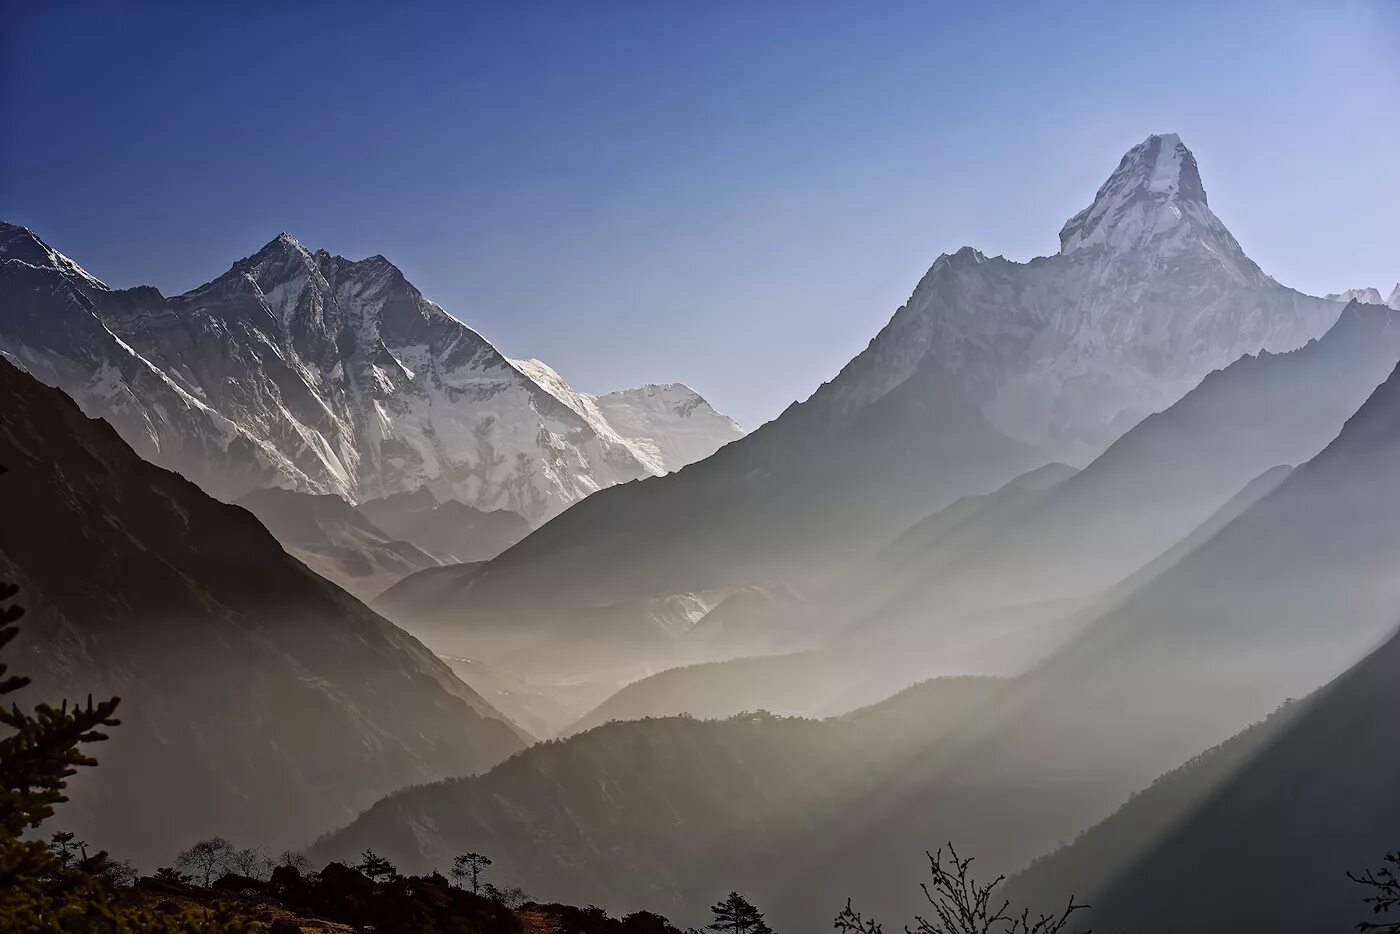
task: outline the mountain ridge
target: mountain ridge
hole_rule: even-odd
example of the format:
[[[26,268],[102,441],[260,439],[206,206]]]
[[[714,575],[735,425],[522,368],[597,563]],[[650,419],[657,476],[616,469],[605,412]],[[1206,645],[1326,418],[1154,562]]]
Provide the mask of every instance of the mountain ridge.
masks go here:
[[[429,485],[440,495],[488,508],[508,507],[538,522],[603,486],[672,470],[742,434],[691,391],[685,415],[672,408],[631,429],[638,436],[682,434],[689,440],[679,447],[623,437],[603,418],[593,397],[575,392],[552,369],[505,358],[488,340],[426,298],[381,254],[357,261],[306,248],[286,232],[232,265],[227,272],[181,295],[167,297],[151,287],[111,290],[25,229],[6,224],[0,231],[0,257],[50,281],[48,293],[74,293],[39,299],[33,311],[11,309],[0,328],[0,352],[78,399],[93,414],[109,417],[142,454],[190,476],[214,494],[231,499],[258,487],[280,485],[359,500]],[[160,393],[129,385],[133,368],[167,384]],[[38,320],[60,315],[75,322],[64,335]],[[11,305],[17,287],[0,292]],[[97,385],[93,371],[112,374]]]

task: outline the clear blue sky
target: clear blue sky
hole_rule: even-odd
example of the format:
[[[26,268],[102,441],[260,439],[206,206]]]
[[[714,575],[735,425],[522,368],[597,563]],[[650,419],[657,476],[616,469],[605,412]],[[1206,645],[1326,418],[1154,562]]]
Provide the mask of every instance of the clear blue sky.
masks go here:
[[[1085,204],[1125,150],[1151,132],[1177,131],[1197,155],[1212,205],[1256,260],[1283,282],[1314,293],[1371,285],[1388,290],[1400,275],[1400,2],[938,3],[589,2],[469,4],[2,3],[0,38],[0,217],[27,225],[114,286],[148,283],[178,293],[213,277],[285,228],[309,245],[356,257],[383,252],[426,293],[514,356],[540,356],[585,391],[683,379],[751,428],[828,379],[881,327],[937,255],[965,244],[1020,259],[1054,251],[1061,222]]]

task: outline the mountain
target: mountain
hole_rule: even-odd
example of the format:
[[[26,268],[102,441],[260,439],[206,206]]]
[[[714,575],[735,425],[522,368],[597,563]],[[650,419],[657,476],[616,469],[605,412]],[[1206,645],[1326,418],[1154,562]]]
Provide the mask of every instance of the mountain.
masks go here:
[[[1325,299],[1345,304],[1355,301],[1368,304],[1383,305],[1385,304],[1378,289],[1372,288],[1361,288],[1357,289],[1350,289],[1340,293],[1326,294]]]
[[[1064,226],[1059,254],[1019,263],[966,248],[939,258],[885,328],[829,383],[770,423],[674,475],[616,487],[569,510],[454,588],[439,577],[438,598],[393,606],[396,620],[464,652],[505,652],[531,640],[536,627],[516,625],[527,617],[557,635],[581,609],[639,596],[789,581],[865,556],[917,519],[963,496],[993,490],[1019,473],[1060,456],[1071,463],[1087,461],[1147,414],[1167,407],[1209,373],[1247,354],[1292,350],[1327,331],[1343,308],[1283,287],[1259,270],[1209,209],[1194,158],[1175,136],[1152,136],[1130,150],[1088,207]]]
[[[656,460],[672,471],[710,456],[723,444],[742,436],[742,429],[732,419],[718,412],[696,392],[683,384],[674,383],[663,385],[653,384],[593,397],[607,422],[620,434],[634,444],[652,453]]]
[[[1246,483],[1272,466],[1303,463],[1319,453],[1400,361],[1400,316],[1388,309],[1352,303],[1325,336],[1289,353],[1249,355],[1210,375],[1174,405],[1143,420],[1082,471],[1052,488],[1031,508],[973,542],[967,534],[957,535],[963,551],[951,560],[936,561],[937,554],[917,562],[913,587],[885,587],[886,599],[875,611],[881,626],[929,624],[931,616],[988,607],[1090,597],[1151,562],[1202,523]]]
[[[1010,883],[1008,894],[1023,902],[1047,905],[1072,890],[1095,907],[1082,921],[1107,930],[1128,929],[1146,932],[1192,931],[1207,934],[1252,930],[1302,934],[1365,919],[1360,890],[1345,874],[1379,866],[1381,855],[1394,851],[1400,830],[1400,805],[1393,790],[1400,785],[1400,722],[1400,638],[1393,637],[1364,660],[1312,696],[1168,774],[1070,846],[1043,859]]]
[[[358,500],[427,487],[485,510],[508,508],[538,523],[604,486],[678,469],[679,451],[713,450],[739,433],[693,394],[646,425],[662,442],[626,438],[605,421],[592,397],[577,393],[543,364],[509,361],[481,336],[427,299],[382,255],[359,261],[307,250],[285,232],[216,279],[184,295],[167,298],[151,287],[112,291],[22,227],[0,226],[0,257],[7,267],[0,281],[0,352],[38,377],[70,393],[90,415],[108,418],[141,454],[197,481],[214,495],[232,499],[256,487],[282,486]]]
[[[1110,815],[1122,801],[1156,777],[1338,675],[1393,629],[1400,588],[1393,570],[1400,558],[1400,367],[1396,367],[1320,454],[1293,470],[1268,470],[1248,483],[1174,553],[1108,598],[1062,648],[1027,674],[1000,682],[963,702],[939,698],[898,718],[851,732],[797,732],[800,721],[766,720],[764,741],[738,743],[729,721],[649,720],[604,725],[527,753],[483,777],[422,788],[387,799],[316,849],[322,859],[381,846],[410,866],[433,862],[471,839],[506,853],[513,873],[552,898],[581,886],[619,900],[682,913],[714,896],[716,865],[745,880],[746,891],[788,929],[812,930],[832,913],[813,893],[849,894],[866,912],[897,918],[918,907],[922,849],[951,838],[986,864],[1011,871]],[[820,677],[852,680],[871,674],[861,656],[850,653]],[[515,838],[532,835],[529,859]]]
[[[1344,304],[1353,301],[1377,305],[1384,305],[1394,310],[1400,310],[1400,284],[1398,282],[1387,298],[1383,299],[1379,290],[1372,287],[1353,289],[1327,295],[1326,299]]]
[[[440,865],[467,847],[492,855],[494,873],[526,888],[538,898],[551,899],[567,893],[609,909],[665,910],[697,922],[707,906],[742,880],[747,893],[804,847],[821,849],[820,830],[873,773],[895,766],[903,750],[931,740],[994,694],[999,685],[988,679],[941,679],[924,683],[875,706],[827,720],[784,719],[760,712],[720,721],[673,718],[608,724],[558,742],[538,744],[485,774],[408,789],[384,799],[347,826],[318,841],[307,853],[314,862],[347,858],[370,846],[408,872]],[[819,913],[829,920],[845,900],[839,889],[810,895]]]
[[[1176,563],[1114,600],[1058,652],[867,794],[879,812],[832,829],[831,852],[865,854],[860,870],[834,859],[804,868],[809,886],[837,880],[870,903],[912,907],[918,892],[899,855],[950,837],[993,864],[1011,870],[1110,815],[1120,802],[1157,776],[1267,716],[1288,699],[1307,695],[1363,658],[1394,629],[1400,586],[1394,569],[1400,561],[1400,371],[1398,366],[1321,453],[1302,465]]]
[[[141,460],[105,422],[87,419],[70,399],[0,360],[0,465],[0,577],[21,586],[23,671],[34,679],[33,698],[121,695],[120,724],[97,752],[102,767],[73,779],[72,799],[57,818],[64,828],[146,866],[168,863],[176,851],[216,832],[276,851],[344,821],[392,788],[486,768],[523,747],[526,737],[424,647],[290,556],[248,511],[217,502],[185,479]]]
[[[339,496],[332,494],[317,495],[278,488],[254,490],[238,500],[238,504],[251,511],[291,554],[310,568],[363,600],[369,600],[411,573],[442,565],[438,557],[409,542],[392,538]]]
[[[508,510],[483,511],[451,499],[441,502],[424,486],[416,490],[364,501],[355,507],[363,516],[393,536],[412,543],[432,553],[457,562],[472,562],[489,560],[526,536],[531,528],[523,516]]]
[[[867,632],[779,655],[761,653],[669,669],[627,685],[569,728],[572,733],[611,720],[630,720],[650,716],[726,717],[757,708],[788,716],[836,715],[877,701],[893,688],[928,677],[930,673],[981,672],[1005,676],[1022,674],[1142,585],[1172,567],[1283,482],[1292,469],[1280,465],[1256,477],[1205,522],[1163,554],[1088,603],[1076,601],[1036,604],[1017,611],[958,617],[951,629],[963,631],[961,640],[942,635],[932,641],[908,636],[890,642]],[[957,553],[960,530],[973,540],[1020,517],[1072,469],[1053,464],[1012,481],[996,493],[962,500],[917,525],[886,550],[895,560],[943,550]],[[865,588],[874,592],[886,577],[861,575],[836,579],[829,592],[819,590],[804,603],[767,616],[748,612],[746,622],[767,634],[771,645],[785,638],[791,646],[813,641],[801,624],[825,601],[838,602],[843,591]],[[703,629],[722,608],[715,609],[692,632]]]

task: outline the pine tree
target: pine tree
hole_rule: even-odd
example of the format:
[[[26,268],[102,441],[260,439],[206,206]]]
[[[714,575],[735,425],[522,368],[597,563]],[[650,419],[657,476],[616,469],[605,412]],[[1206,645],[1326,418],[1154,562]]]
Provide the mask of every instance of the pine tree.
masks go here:
[[[7,729],[0,741],[0,931],[41,931],[53,934],[244,934],[247,922],[219,907],[203,916],[150,915],[113,899],[103,880],[107,859],[105,852],[75,860],[70,868],[63,865],[65,847],[76,846],[71,834],[54,834],[59,854],[41,840],[23,840],[23,833],[37,829],[66,798],[66,781],[82,767],[95,767],[96,761],[79,747],[107,739],[104,729],[116,726],[117,698],[94,704],[90,696],[85,706],[39,704],[31,711],[23,711],[16,703],[0,704],[0,725]],[[6,605],[17,592],[16,586],[0,581],[0,651],[19,634],[15,622],[24,614],[20,606]],[[27,677],[7,675],[8,667],[0,661],[0,698],[14,693],[30,683]]]
[[[48,846],[49,850],[57,860],[61,868],[66,870],[76,862],[80,855],[86,860],[86,843],[77,839],[75,834],[71,832],[57,832],[51,835]]]
[[[465,887],[464,882],[468,876],[471,880],[471,889],[474,895],[479,893],[479,875],[484,869],[492,864],[491,859],[479,853],[471,852],[455,857],[451,871],[451,875],[458,881],[459,886]]]
[[[732,893],[711,908],[714,918],[705,930],[732,934],[773,934],[758,909],[737,892]]]
[[[397,875],[397,868],[387,859],[379,856],[370,849],[366,849],[362,854],[361,861],[354,867],[363,874],[371,879],[378,881],[380,877],[391,878]]]

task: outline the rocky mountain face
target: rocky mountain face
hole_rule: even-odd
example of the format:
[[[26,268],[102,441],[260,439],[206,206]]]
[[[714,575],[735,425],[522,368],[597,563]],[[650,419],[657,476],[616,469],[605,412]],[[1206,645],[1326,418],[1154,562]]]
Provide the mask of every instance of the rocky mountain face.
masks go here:
[[[961,496],[989,492],[1025,470],[1053,461],[1086,461],[1148,414],[1167,407],[1209,373],[1249,353],[1292,350],[1328,330],[1343,306],[1285,288],[1259,270],[1209,209],[1194,158],[1175,136],[1152,136],[1128,152],[1089,206],[1064,225],[1060,253],[1021,264],[966,248],[938,259],[891,321],[831,382],[769,424],[678,475],[620,487],[591,498],[470,577],[471,596],[442,585],[439,598],[395,606],[396,619],[444,635],[469,618],[474,639],[485,629],[511,629],[522,614],[553,624],[584,607],[641,595],[786,581],[864,556],[910,524]]]
[[[105,422],[87,418],[69,398],[0,360],[0,465],[0,579],[17,582],[26,612],[13,665],[35,681],[16,701],[119,695],[121,724],[96,752],[102,767],[77,776],[58,822],[87,840],[147,866],[167,865],[179,849],[215,833],[273,849],[298,846],[395,788],[487,768],[524,746],[525,735],[459,679],[423,645],[290,557],[249,511],[215,501],[191,482],[140,459]]]
[[[940,257],[872,347],[856,361],[862,380],[839,380],[824,389],[840,411],[856,407],[906,378],[923,358],[930,356],[957,376],[965,391],[999,430],[1069,463],[1084,464],[1140,419],[1171,404],[1207,374],[1248,353],[1290,350],[1323,333],[1338,315],[1335,307],[1280,286],[1257,267],[1210,209],[1194,156],[1174,134],[1151,136],[1130,150],[1087,206],[1062,227],[1059,254],[1019,263],[968,248]]]
[[[0,230],[4,277],[0,282],[0,352],[41,379],[70,393],[89,414],[109,419],[143,456],[187,475],[215,495],[230,499],[260,486],[284,486],[358,500],[428,487],[440,495],[486,509],[508,508],[538,523],[601,487],[678,469],[690,455],[704,456],[742,433],[687,387],[672,387],[665,404],[627,409],[641,414],[619,432],[601,413],[599,399],[576,392],[543,363],[510,361],[480,335],[425,298],[381,255],[358,261],[306,249],[285,233],[208,284],[170,299],[149,287],[112,291],[23,228],[5,224]]]

